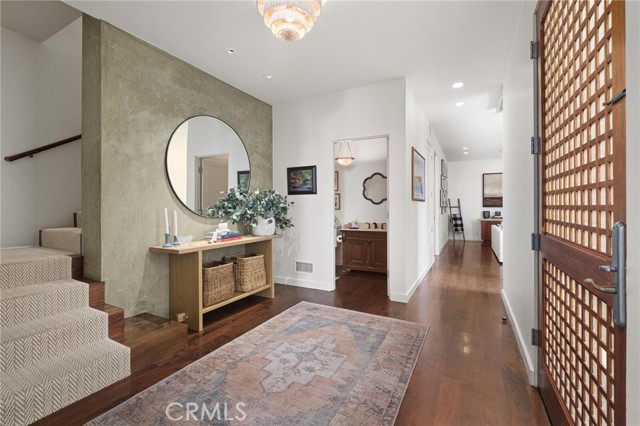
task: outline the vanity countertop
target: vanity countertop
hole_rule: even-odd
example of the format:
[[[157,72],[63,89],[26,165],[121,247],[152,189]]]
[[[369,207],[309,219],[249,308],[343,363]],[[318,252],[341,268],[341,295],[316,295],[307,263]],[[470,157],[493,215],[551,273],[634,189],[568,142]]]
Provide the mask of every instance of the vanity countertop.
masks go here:
[[[363,232],[361,231],[374,232],[387,232],[387,228],[383,229],[378,228],[376,229],[372,228],[370,229],[366,227],[366,224],[365,227],[356,228],[352,228],[346,227],[342,228],[341,231],[358,231]]]

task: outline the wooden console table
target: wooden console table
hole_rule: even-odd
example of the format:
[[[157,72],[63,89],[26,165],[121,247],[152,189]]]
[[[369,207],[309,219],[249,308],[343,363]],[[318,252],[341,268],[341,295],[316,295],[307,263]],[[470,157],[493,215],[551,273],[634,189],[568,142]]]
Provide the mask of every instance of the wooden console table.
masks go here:
[[[170,248],[155,246],[149,248],[150,252],[169,254],[170,318],[175,319],[177,314],[184,313],[188,316],[187,322],[189,329],[199,331],[203,330],[203,314],[254,294],[262,297],[275,298],[272,267],[272,237],[255,237],[251,236],[228,242],[209,243],[205,241],[196,241],[187,246],[177,246]],[[202,274],[203,252],[227,248],[235,246],[244,246],[244,251],[264,255],[266,278],[267,285],[246,293],[240,292],[235,292],[234,296],[208,307],[203,307],[203,295]]]

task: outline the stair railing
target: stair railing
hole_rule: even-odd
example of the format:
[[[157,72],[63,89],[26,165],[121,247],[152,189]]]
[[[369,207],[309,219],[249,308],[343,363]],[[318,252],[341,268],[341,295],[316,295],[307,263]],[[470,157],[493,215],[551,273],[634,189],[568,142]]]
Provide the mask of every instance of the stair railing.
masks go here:
[[[10,156],[5,156],[4,159],[9,162],[11,162],[23,158],[28,157],[32,158],[36,154],[58,147],[77,140],[81,139],[83,135],[77,135],[72,137],[55,142],[38,148],[33,149],[17,154]]]

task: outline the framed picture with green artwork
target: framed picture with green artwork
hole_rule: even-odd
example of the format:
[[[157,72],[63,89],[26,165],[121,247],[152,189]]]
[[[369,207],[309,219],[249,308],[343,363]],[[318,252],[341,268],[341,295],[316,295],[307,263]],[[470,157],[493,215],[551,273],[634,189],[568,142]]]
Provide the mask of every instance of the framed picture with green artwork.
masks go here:
[[[295,167],[287,168],[287,183],[288,195],[294,195],[317,194],[317,187],[316,166],[305,166],[303,167]]]

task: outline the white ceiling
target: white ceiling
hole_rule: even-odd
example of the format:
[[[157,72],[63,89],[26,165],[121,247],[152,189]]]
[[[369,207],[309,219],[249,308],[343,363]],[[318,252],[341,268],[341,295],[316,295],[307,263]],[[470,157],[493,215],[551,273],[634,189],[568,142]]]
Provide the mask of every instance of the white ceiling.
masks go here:
[[[276,39],[263,24],[253,1],[82,1],[68,0],[68,4],[90,15],[108,22],[272,105],[405,76],[417,96],[450,161],[501,157],[502,140],[501,115],[494,113],[522,3],[515,1],[408,1],[326,1],[319,22],[305,38],[292,44]],[[456,81],[465,81],[465,87],[455,90],[450,85]],[[236,55],[224,54],[226,48],[236,48]],[[462,155],[462,146],[470,147],[470,155]],[[271,81],[263,78],[263,74],[273,74]],[[465,101],[464,107],[453,106],[458,101]]]

